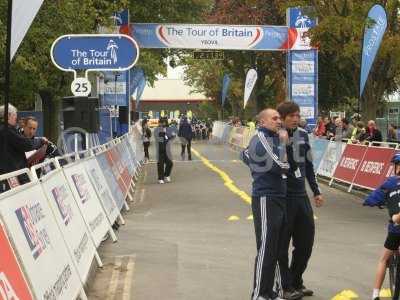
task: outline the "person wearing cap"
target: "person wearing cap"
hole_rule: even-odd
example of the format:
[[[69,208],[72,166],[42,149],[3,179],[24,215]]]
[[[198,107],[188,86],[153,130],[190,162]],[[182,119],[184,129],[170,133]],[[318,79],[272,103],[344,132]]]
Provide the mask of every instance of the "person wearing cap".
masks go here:
[[[381,206],[386,205],[388,210],[389,218],[387,229],[388,233],[384,244],[384,248],[378,263],[372,297],[373,300],[379,300],[380,291],[384,280],[389,259],[393,256],[393,253],[399,249],[400,245],[400,168],[400,153],[396,153],[393,157],[391,161],[394,165],[394,175],[387,178],[381,186],[368,195],[363,204],[365,206]]]

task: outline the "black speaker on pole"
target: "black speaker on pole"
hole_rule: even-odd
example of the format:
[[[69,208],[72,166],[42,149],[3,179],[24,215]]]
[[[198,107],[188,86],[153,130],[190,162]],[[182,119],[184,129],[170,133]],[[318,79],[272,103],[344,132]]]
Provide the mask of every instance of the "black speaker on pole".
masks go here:
[[[120,124],[128,124],[128,106],[119,106],[119,120]]]
[[[64,130],[73,127],[78,127],[83,129],[89,133],[97,133],[99,130],[99,102],[98,98],[90,97],[64,97],[62,103],[62,111],[64,126]]]

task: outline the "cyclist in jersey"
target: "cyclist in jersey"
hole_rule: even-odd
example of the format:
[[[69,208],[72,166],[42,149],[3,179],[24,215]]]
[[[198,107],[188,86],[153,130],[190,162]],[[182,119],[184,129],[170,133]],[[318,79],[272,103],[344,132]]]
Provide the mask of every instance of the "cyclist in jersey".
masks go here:
[[[363,203],[364,206],[379,206],[386,205],[389,215],[388,234],[384,245],[384,249],[380,258],[378,264],[372,298],[374,300],[380,300],[379,295],[386,272],[387,264],[393,253],[393,252],[398,250],[400,246],[400,170],[400,153],[393,155],[392,162],[394,165],[394,175],[386,179],[384,183],[370,194]]]

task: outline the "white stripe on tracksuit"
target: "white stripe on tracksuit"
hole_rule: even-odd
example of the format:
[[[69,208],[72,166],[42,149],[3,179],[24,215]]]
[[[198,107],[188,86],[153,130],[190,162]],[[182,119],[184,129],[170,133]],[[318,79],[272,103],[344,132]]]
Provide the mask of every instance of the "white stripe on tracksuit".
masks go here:
[[[268,142],[264,135],[260,132],[258,132],[258,136],[260,141],[264,148],[267,152],[272,158],[278,166],[282,168],[283,169],[289,169],[289,165],[287,162],[283,162],[279,160],[278,156],[274,153],[272,148],[271,147],[268,143]]]
[[[266,197],[265,196],[260,198],[261,206],[260,204],[261,210],[261,220],[262,228],[261,241],[261,245],[257,257],[256,279],[256,283],[253,295],[253,300],[255,300],[258,298],[260,289],[262,273],[263,262],[266,244],[267,230],[268,232],[267,221],[266,201]]]

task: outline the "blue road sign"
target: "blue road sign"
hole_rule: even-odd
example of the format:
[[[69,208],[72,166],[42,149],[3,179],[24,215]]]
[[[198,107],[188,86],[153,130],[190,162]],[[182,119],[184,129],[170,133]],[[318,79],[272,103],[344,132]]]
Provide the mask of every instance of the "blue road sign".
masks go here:
[[[127,70],[134,66],[138,59],[139,55],[139,49],[137,43],[130,37],[126,35],[116,34],[106,34],[104,35],[65,35],[58,38],[53,44],[51,50],[51,56],[54,64],[60,69],[64,71],[87,70]]]

